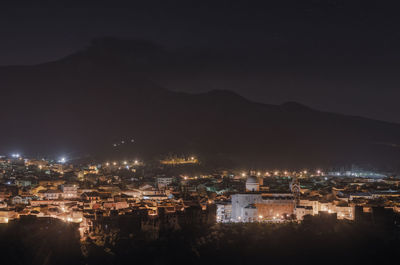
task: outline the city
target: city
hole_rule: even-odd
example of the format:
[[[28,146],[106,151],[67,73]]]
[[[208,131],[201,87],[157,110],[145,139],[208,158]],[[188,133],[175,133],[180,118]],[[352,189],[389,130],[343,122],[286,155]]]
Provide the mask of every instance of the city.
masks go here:
[[[152,244],[171,234],[185,233],[186,237],[196,241],[202,233],[224,232],[229,234],[240,225],[260,224],[264,226],[249,229],[260,229],[259,234],[269,230],[286,229],[287,225],[306,226],[311,222],[317,232],[320,226],[327,230],[338,225],[353,224],[357,227],[384,227],[400,232],[400,176],[390,172],[367,171],[354,166],[333,171],[321,169],[303,169],[296,171],[275,169],[271,170],[215,169],[203,167],[201,158],[193,155],[186,157],[175,156],[147,163],[139,159],[115,160],[85,163],[63,157],[56,159],[35,159],[16,154],[0,157],[0,234],[3,229],[24,226],[32,230],[42,231],[43,227],[52,227],[59,233],[66,229],[76,249],[72,254],[62,249],[61,260],[55,262],[76,262],[80,260],[90,264],[104,263],[100,259],[106,259],[108,263],[118,263],[112,255],[116,244],[126,237],[134,242],[140,240],[144,252]],[[101,249],[102,255],[92,253],[94,247]],[[114,256],[126,260],[126,254]],[[193,235],[192,229],[201,229]],[[165,258],[164,262],[170,262],[172,258]],[[175,243],[181,242],[173,237]],[[206,259],[210,254],[203,254]]]
[[[329,0],[279,1],[208,0],[196,1],[76,1],[70,0],[45,3],[2,1],[0,7],[0,263],[7,265],[133,265],[201,265],[316,264],[320,265],[395,264],[400,248],[400,77],[400,19],[398,2]]]
[[[400,213],[400,176],[361,170],[354,166],[349,171],[329,171],[305,169],[298,171],[275,170],[269,171],[223,169],[212,171],[208,170],[197,175],[183,173],[191,167],[195,167],[199,161],[196,157],[180,158],[184,161],[198,161],[188,167],[185,162],[180,165],[159,161],[158,165],[147,165],[143,160],[130,160],[83,164],[75,164],[63,158],[57,160],[31,159],[14,154],[0,159],[0,176],[1,180],[0,197],[0,223],[6,223],[25,218],[55,218],[60,220],[79,224],[81,239],[96,236],[96,226],[102,227],[119,216],[128,215],[138,217],[142,221],[141,229],[149,229],[157,233],[162,225],[173,227],[179,226],[180,220],[187,212],[197,211],[199,219],[190,222],[218,223],[251,222],[301,222],[306,216],[325,215],[335,218],[354,221],[383,212],[396,216]]]

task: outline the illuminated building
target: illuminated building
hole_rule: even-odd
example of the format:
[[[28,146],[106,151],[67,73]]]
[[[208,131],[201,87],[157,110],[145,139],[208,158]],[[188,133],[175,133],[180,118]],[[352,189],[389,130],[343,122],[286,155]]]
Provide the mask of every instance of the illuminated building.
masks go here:
[[[221,223],[225,223],[233,221],[232,220],[232,204],[228,202],[220,202],[216,204],[217,208],[217,222]]]
[[[269,193],[267,194],[259,192],[259,180],[254,176],[250,176],[246,181],[246,193],[235,194],[231,196],[232,208],[232,221],[237,222],[271,221],[278,221],[288,217],[294,213],[295,202],[292,193]]]
[[[75,184],[66,184],[62,185],[62,189],[63,195],[62,193],[63,198],[77,198],[78,196],[78,186]]]
[[[158,177],[157,180],[157,184],[158,188],[164,188],[171,184],[172,184],[173,180],[173,178],[169,177]]]
[[[246,181],[246,191],[249,192],[257,192],[259,191],[259,187],[260,185],[258,180],[257,177],[253,176],[249,176]]]

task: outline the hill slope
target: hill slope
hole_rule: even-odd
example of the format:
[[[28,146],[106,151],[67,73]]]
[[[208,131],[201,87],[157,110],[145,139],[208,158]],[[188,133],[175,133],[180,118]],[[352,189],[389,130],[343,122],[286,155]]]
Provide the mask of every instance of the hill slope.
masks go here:
[[[141,42],[127,42],[112,40],[99,40],[84,50],[55,62],[31,66],[0,67],[0,80],[2,91],[0,110],[2,114],[2,128],[0,134],[0,153],[20,150],[26,153],[49,153],[53,154],[73,152],[88,153],[108,156],[134,154],[147,157],[173,152],[192,154],[233,161],[240,164],[274,166],[318,166],[339,164],[364,163],[396,166],[400,151],[400,125],[357,117],[321,112],[294,102],[277,105],[254,103],[230,91],[216,90],[200,94],[191,94],[169,91],[152,82],[150,73],[181,64],[182,60],[156,46]],[[113,147],[114,142],[134,139],[133,143],[119,147]]]

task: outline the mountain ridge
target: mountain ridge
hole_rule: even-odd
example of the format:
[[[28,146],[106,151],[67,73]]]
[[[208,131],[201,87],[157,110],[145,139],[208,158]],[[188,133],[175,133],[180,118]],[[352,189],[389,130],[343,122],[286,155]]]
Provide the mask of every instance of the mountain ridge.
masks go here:
[[[230,161],[234,165],[303,166],[334,165],[360,163],[383,166],[398,166],[399,149],[394,147],[400,143],[400,125],[366,118],[319,111],[296,102],[286,102],[280,105],[265,104],[251,101],[229,90],[213,90],[203,93],[193,94],[168,90],[157,84],[148,73],[152,69],[153,61],[158,72],[168,61],[167,57],[147,59],[158,55],[159,50],[156,46],[156,55],[150,50],[151,56],[129,62],[129,57],[124,57],[123,61],[95,56],[90,64],[80,51],[56,61],[32,66],[22,66],[0,67],[0,80],[4,89],[3,100],[0,110],[3,114],[3,129],[0,133],[0,152],[10,152],[18,149],[29,152],[53,153],[68,153],[76,150],[105,157],[134,155],[146,157],[153,157],[172,152],[196,154],[205,158]],[[113,149],[113,142],[125,137],[135,139],[135,144],[120,150]],[[388,143],[388,145],[378,145],[374,143]],[[109,58],[115,57],[111,51]]]

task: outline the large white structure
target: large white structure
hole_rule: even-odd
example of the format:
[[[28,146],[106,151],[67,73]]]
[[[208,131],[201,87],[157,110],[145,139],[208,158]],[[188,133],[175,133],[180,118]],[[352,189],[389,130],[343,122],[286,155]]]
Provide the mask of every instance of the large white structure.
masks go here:
[[[259,190],[259,182],[257,178],[258,177],[253,176],[249,176],[246,181],[246,192],[258,192]]]
[[[294,213],[294,196],[290,193],[278,193],[262,194],[259,190],[260,183],[256,176],[249,176],[246,182],[246,192],[232,195],[231,197],[232,209],[231,222],[243,222],[266,221],[278,221],[288,217]]]
[[[256,203],[260,203],[262,201],[262,197],[260,193],[242,193],[240,194],[235,194],[231,196],[232,202],[232,221],[235,222],[249,222],[254,221],[254,217],[253,215],[249,216],[249,213],[255,214],[254,211],[254,207],[253,207]],[[250,208],[245,208],[248,207]]]

